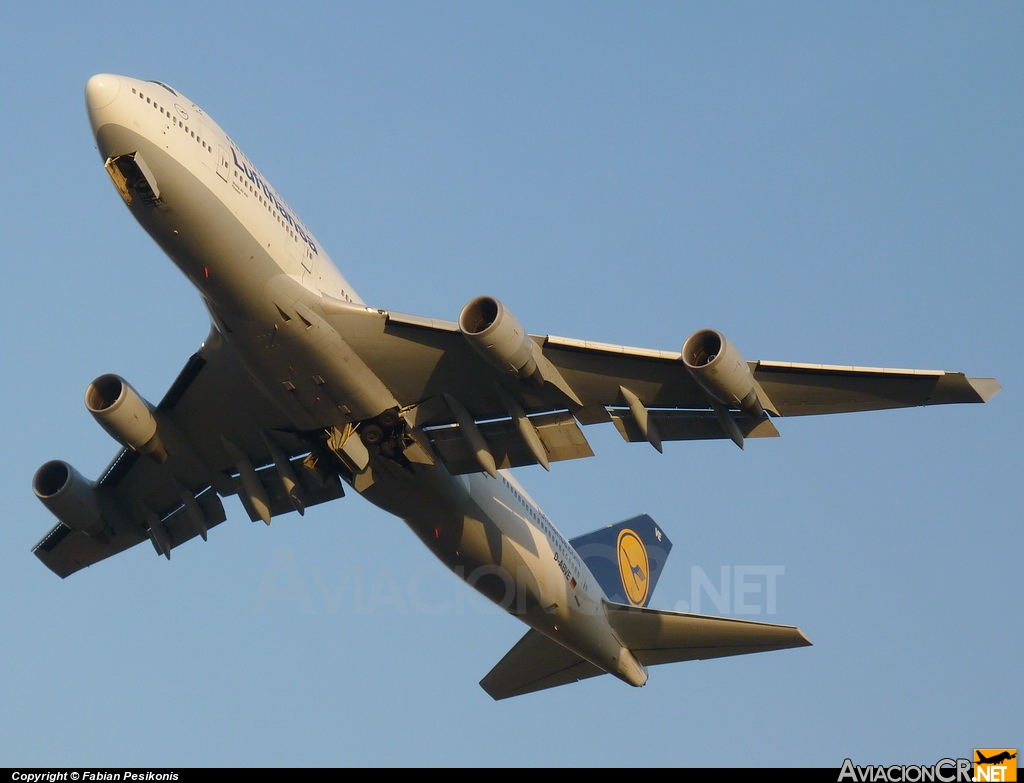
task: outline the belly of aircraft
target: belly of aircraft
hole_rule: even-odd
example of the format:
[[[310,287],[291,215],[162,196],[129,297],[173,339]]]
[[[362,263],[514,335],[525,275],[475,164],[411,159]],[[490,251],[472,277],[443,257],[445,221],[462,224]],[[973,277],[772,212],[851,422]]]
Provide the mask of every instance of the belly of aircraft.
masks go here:
[[[208,172],[199,172],[224,194],[215,193],[198,175],[148,139],[123,125],[104,125],[96,131],[100,149],[110,156],[139,155],[159,199],[135,197],[127,205],[138,221],[198,289],[219,330],[236,351],[255,383],[273,399],[298,430],[313,430],[371,418],[397,403],[377,378],[368,372],[342,337],[318,312],[319,294],[304,286],[296,277],[288,273],[288,263],[262,244],[225,200],[234,197],[229,185]]]
[[[524,519],[494,513],[489,503],[488,482],[497,481],[482,474],[454,477],[440,464],[432,467],[415,465],[408,471],[378,470],[374,482],[361,492],[368,500],[403,519],[425,544],[448,567],[474,589],[533,628],[604,669],[616,673],[623,648],[611,631],[598,596],[570,588],[547,540]]]

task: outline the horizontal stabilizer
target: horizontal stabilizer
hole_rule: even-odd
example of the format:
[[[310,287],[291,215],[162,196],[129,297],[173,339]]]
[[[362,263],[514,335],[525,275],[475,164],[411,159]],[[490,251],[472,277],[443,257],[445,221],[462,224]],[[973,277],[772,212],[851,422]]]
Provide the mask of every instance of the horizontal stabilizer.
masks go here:
[[[808,646],[812,644],[797,627],[720,617],[683,613],[606,603],[608,619],[617,636],[643,666],[714,658]],[[479,683],[495,701],[576,682],[606,673],[599,668],[535,630],[531,629]]]
[[[743,620],[627,606],[622,604],[607,604],[608,620],[623,644],[630,649],[638,661],[645,666],[810,646],[810,642],[797,627]]]
[[[481,687],[494,699],[498,700],[572,683],[606,673],[599,668],[532,628],[522,638],[480,682]]]

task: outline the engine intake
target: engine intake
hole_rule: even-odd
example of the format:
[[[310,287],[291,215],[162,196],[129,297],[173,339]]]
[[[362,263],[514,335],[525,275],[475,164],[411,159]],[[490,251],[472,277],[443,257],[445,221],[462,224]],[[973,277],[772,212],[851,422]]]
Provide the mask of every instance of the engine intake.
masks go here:
[[[458,322],[460,330],[471,346],[493,366],[499,370],[516,376],[536,387],[541,386],[544,381],[535,353],[538,349],[520,323],[496,298],[482,295],[470,301],[462,310]]]
[[[120,376],[112,374],[99,376],[87,389],[85,395],[86,406],[103,429],[117,441],[136,451],[150,456],[159,462],[165,461],[168,455],[157,433],[157,422],[148,403]]]
[[[682,360],[698,384],[717,402],[733,407],[737,407],[757,418],[763,418],[765,413],[756,388],[754,379],[748,365],[735,347],[719,332],[709,329],[696,331],[687,339],[682,348]]]
[[[38,469],[33,478],[33,490],[37,497],[59,521],[72,530],[92,536],[101,534],[105,527],[95,486],[67,463],[59,460],[54,460],[46,463]]]

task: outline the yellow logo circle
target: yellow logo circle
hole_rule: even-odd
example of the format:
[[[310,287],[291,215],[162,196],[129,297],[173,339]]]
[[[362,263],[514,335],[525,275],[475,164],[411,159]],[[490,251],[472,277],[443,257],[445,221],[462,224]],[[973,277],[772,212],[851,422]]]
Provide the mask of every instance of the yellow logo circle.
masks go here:
[[[645,605],[648,597],[649,587],[649,562],[646,549],[640,537],[632,529],[623,529],[619,534],[617,543],[618,561],[620,572],[620,576],[626,597],[632,605],[639,606]]]

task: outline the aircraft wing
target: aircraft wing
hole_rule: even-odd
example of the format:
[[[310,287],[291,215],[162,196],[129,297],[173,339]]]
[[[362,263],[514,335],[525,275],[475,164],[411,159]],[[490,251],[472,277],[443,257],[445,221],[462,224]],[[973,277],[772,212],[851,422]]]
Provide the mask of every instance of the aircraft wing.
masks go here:
[[[336,304],[326,315],[408,411],[414,424],[424,430],[450,470],[456,473],[481,471],[481,443],[498,469],[589,456],[593,453],[578,425],[611,421],[626,441],[647,441],[660,450],[664,441],[729,438],[741,446],[746,438],[778,436],[775,417],[873,410],[924,405],[986,401],[1000,389],[997,381],[953,372],[747,361],[719,334],[706,330],[691,337],[682,352],[643,349],[550,336],[527,336],[525,350],[538,369],[527,379],[467,337],[457,323]],[[719,340],[720,362],[729,360],[733,377],[717,377],[683,358],[693,338],[710,334]]]
[[[751,364],[754,377],[775,405],[780,416],[794,416],[863,411],[940,404],[986,402],[1000,390],[998,382],[991,378],[968,378],[963,373],[938,371],[787,363],[763,361]]]
[[[742,361],[723,338],[721,349],[751,388],[746,397],[725,394],[683,361],[684,354],[517,333],[517,358],[525,354],[535,370],[526,379],[489,353],[490,347],[469,341],[458,324],[324,300],[324,316],[398,400],[415,437],[425,439],[453,473],[467,473],[586,457],[594,454],[579,425],[611,421],[626,441],[647,441],[660,450],[663,441],[729,438],[741,446],[746,438],[778,436],[773,417],[962,402],[984,402],[1000,389],[997,382],[947,372]],[[48,462],[36,475],[36,492],[61,520],[33,550],[54,571],[63,577],[148,538],[161,555],[225,520],[220,497],[237,493],[253,521],[343,496],[337,473],[316,471],[308,440],[297,438],[287,417],[259,390],[217,331],[190,360],[153,413],[169,456],[162,462],[125,447],[94,485],[63,462]]]
[[[247,373],[215,330],[208,341],[192,356],[153,413],[168,457],[162,462],[124,447],[94,485],[63,462],[48,462],[36,476],[36,491],[49,489],[72,519],[102,532],[89,535],[59,522],[34,548],[34,554],[61,578],[148,539],[159,553],[169,558],[171,549],[223,522],[226,516],[219,497],[238,493],[252,520],[269,517],[343,496],[343,489],[336,475],[325,478],[302,463],[310,448],[285,431],[290,426],[282,413],[252,384]],[[295,478],[296,486],[289,485],[288,474]]]

